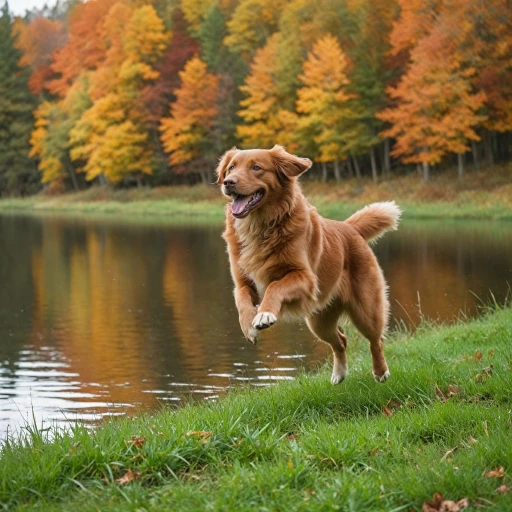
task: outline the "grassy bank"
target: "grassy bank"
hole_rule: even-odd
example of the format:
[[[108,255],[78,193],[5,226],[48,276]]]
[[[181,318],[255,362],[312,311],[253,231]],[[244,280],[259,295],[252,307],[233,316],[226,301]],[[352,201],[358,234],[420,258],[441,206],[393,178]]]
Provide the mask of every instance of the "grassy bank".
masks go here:
[[[485,172],[468,174],[463,182],[459,183],[452,172],[434,176],[430,184],[425,184],[416,176],[395,176],[376,184],[368,180],[347,180],[341,183],[322,183],[311,180],[304,180],[303,187],[305,194],[323,215],[336,219],[344,219],[358,208],[371,202],[394,199],[405,209],[404,218],[434,219],[438,218],[489,219],[512,219],[512,166],[494,168]],[[54,212],[103,215],[142,216],[158,216],[176,220],[194,220],[220,222],[223,217],[223,199],[215,186],[209,187],[198,185],[192,187],[184,186],[119,190],[95,187],[83,192],[56,196],[41,195],[25,199],[0,199],[0,212]]]
[[[497,492],[512,487],[512,309],[504,308],[485,313],[477,320],[445,327],[422,325],[413,336],[401,331],[390,336],[386,352],[393,376],[385,385],[373,382],[366,343],[354,336],[350,342],[351,375],[339,386],[329,385],[328,369],[262,390],[233,392],[216,404],[208,403],[131,419],[111,421],[92,433],[79,425],[66,433],[31,430],[2,446],[0,465],[0,501],[7,509],[32,510],[119,510],[128,511],[187,510],[290,510],[417,511],[438,491],[450,500],[469,499],[471,511],[483,506],[499,511],[512,510],[512,492]],[[496,476],[487,475],[498,468]]]

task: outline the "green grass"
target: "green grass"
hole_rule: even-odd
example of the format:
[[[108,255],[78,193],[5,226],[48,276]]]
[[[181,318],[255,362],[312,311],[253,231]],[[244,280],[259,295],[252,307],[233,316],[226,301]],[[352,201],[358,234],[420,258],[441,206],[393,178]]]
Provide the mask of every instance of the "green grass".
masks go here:
[[[512,494],[495,493],[500,484],[512,485],[512,309],[495,307],[477,319],[450,326],[422,325],[413,335],[402,330],[389,336],[386,351],[392,374],[385,385],[373,382],[367,345],[359,336],[351,336],[349,350],[351,374],[340,386],[331,386],[327,368],[266,389],[233,391],[217,403],[192,404],[176,411],[167,410],[133,419],[114,420],[91,432],[83,426],[41,432],[34,426],[2,446],[0,462],[0,502],[8,510],[112,510],[135,511],[179,510],[267,510],[420,511],[423,503],[439,491],[448,499],[469,498],[472,511],[483,505],[494,510],[512,510]],[[141,474],[126,486],[115,482],[130,469]],[[504,479],[486,478],[483,474],[502,465],[505,469]],[[141,436],[146,441],[140,446],[133,445],[132,436]]]

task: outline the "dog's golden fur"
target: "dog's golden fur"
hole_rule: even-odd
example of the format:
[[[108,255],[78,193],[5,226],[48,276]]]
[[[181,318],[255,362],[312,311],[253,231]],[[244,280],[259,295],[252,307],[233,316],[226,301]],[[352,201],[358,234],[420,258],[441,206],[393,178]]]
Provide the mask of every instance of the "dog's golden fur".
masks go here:
[[[226,207],[226,226],[223,236],[227,243],[232,276],[235,284],[234,292],[241,328],[246,339],[254,343],[260,330],[270,327],[279,318],[305,318],[309,328],[318,338],[331,345],[334,358],[332,383],[340,383],[347,374],[346,352],[347,340],[339,324],[341,314],[347,314],[360,332],[369,340],[373,364],[373,374],[378,381],[385,381],[390,374],[383,352],[382,336],[386,328],[388,313],[387,287],[381,270],[368,242],[397,227],[401,209],[393,202],[371,204],[342,222],[322,218],[302,194],[297,178],[311,167],[311,161],[288,153],[279,145],[270,150],[238,150],[234,148],[223,155],[217,169],[218,182],[224,194],[232,198],[233,202]]]

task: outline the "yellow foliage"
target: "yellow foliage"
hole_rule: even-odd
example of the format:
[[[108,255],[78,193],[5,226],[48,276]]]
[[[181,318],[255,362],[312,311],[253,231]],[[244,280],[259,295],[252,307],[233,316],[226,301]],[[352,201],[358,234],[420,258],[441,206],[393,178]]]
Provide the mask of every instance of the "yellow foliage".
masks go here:
[[[288,0],[241,0],[235,10],[230,20],[227,24],[229,35],[225,38],[224,43],[229,47],[242,53],[251,53],[277,28],[277,24],[282,11],[288,2]]]
[[[269,38],[265,46],[257,51],[248,76],[244,85],[240,89],[248,96],[239,103],[243,108],[238,113],[245,123],[237,127],[237,134],[242,142],[242,146],[266,148],[272,147],[276,143],[287,146],[290,151],[296,149],[293,135],[296,122],[296,114],[285,110],[281,106],[282,101],[279,95],[274,76],[277,61],[276,56],[277,39],[278,35],[276,34]]]
[[[84,164],[80,171],[86,173],[86,179],[91,180],[103,174],[110,182],[116,183],[133,172],[151,174],[151,155],[146,146],[147,134],[143,124],[142,115],[133,108],[133,101],[147,82],[156,80],[160,75],[153,67],[165,50],[170,36],[166,31],[163,23],[152,6],[147,5],[137,8],[126,2],[120,1],[112,6],[106,18],[104,26],[104,35],[109,44],[106,60],[91,76],[91,96],[95,101],[70,132],[70,140],[73,146],[70,155],[75,162]]]
[[[193,31],[198,31],[203,21],[212,7],[216,5],[217,1],[215,0],[181,0],[181,8],[186,19]]]
[[[298,90],[297,111],[300,115],[299,130],[305,139],[313,138],[318,148],[317,161],[327,162],[346,158],[352,148],[357,142],[359,132],[356,113],[347,105],[352,96],[346,90],[349,80],[346,73],[347,59],[335,37],[328,34],[315,43],[303,67],[303,73],[299,78],[305,86]]]

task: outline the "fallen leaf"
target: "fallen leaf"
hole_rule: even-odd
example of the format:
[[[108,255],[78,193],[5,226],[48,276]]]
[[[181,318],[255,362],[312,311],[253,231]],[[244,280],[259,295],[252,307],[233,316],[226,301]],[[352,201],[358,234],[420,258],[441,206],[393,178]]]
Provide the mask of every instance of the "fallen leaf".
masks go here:
[[[509,492],[512,491],[512,487],[508,487],[507,485],[503,484],[502,484],[494,491],[497,493],[499,493],[504,494]]]
[[[294,469],[294,465],[292,461],[290,460],[288,460],[287,464],[289,469],[292,470]]]
[[[477,360],[481,360],[483,356],[482,352],[481,352],[477,350],[475,352],[474,358]]]
[[[385,416],[389,417],[394,413],[388,407],[384,406],[382,409],[383,412]]]
[[[503,478],[505,474],[504,472],[504,468],[505,467],[501,466],[500,467],[485,474],[485,477],[488,478]]]
[[[141,448],[146,442],[146,438],[145,438],[141,436],[132,435],[130,441],[128,441],[124,442],[128,445],[131,445],[136,447],[137,448]]]
[[[128,484],[140,476],[140,472],[133,471],[129,469],[121,478],[117,479],[116,478],[116,482],[122,485]]]
[[[469,444],[473,445],[474,444],[478,443],[478,440],[476,439],[472,436],[470,436],[469,440]]]
[[[423,503],[422,510],[424,512],[457,512],[462,511],[469,506],[469,502],[467,498],[464,498],[458,501],[445,500],[441,493],[435,493],[433,497],[432,501],[427,501]]]
[[[287,435],[287,439],[288,441],[292,441],[297,439],[297,437],[295,433],[291,433]]]

